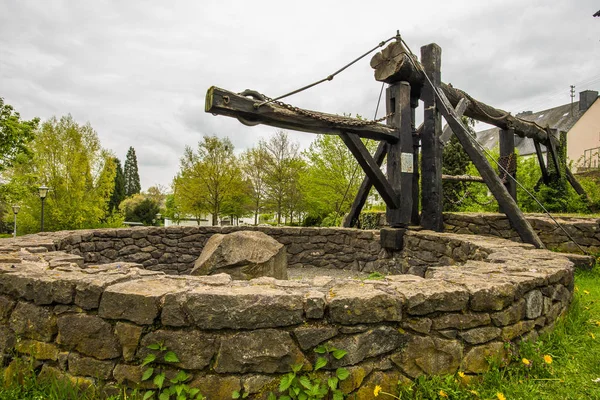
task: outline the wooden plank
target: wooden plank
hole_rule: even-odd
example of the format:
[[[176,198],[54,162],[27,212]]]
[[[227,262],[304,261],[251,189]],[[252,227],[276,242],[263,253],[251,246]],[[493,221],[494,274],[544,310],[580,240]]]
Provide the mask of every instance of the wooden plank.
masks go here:
[[[363,170],[370,179],[374,186],[377,190],[388,207],[395,208],[399,208],[400,207],[398,195],[388,181],[383,173],[358,136],[351,133],[341,133],[340,137],[352,153]]]
[[[538,248],[545,248],[545,246],[524,216],[514,200],[510,195],[492,167],[487,160],[485,156],[473,142],[467,129],[463,124],[460,118],[456,114],[452,106],[446,97],[443,92],[434,91],[436,99],[436,105],[448,123],[488,186],[490,190],[498,202],[502,207],[510,222],[512,227],[517,231],[523,242],[532,244]]]
[[[545,184],[549,184],[549,176],[545,161],[544,160],[543,155],[540,144],[537,140],[534,140],[534,145],[536,152],[538,163],[540,167],[542,175],[542,179]]]
[[[516,177],[516,165],[517,167],[516,159],[514,133],[511,129],[507,130],[501,130],[499,134],[499,142],[500,164],[507,172],[499,170],[499,174],[508,192],[515,201],[517,200],[517,186],[515,181]],[[501,206],[499,212],[504,212]],[[510,171],[514,169],[514,173]],[[508,176],[512,176],[513,180]]]
[[[453,181],[459,181],[474,182],[485,183],[485,182],[482,177],[478,176],[464,175],[449,175],[443,174],[442,176],[442,180]]]
[[[396,193],[400,195],[402,187],[401,186],[402,183],[400,170],[401,154],[401,141],[388,145],[387,163],[386,168],[387,178],[390,184]],[[390,85],[386,90],[386,111],[388,115],[394,113],[387,120],[387,125],[395,126],[399,128],[402,121],[402,99],[401,88],[405,82],[401,82]],[[388,207],[386,209],[386,219],[390,227],[395,228],[403,227],[401,221],[401,211],[400,206],[396,207]],[[402,132],[399,136],[402,137]]]
[[[207,90],[205,105],[205,112],[237,118],[245,124],[262,124],[281,128],[313,133],[333,134],[350,133],[355,134],[360,137],[386,141],[393,143],[398,142],[398,132],[394,129],[382,124],[358,125],[354,126],[348,124],[357,123],[356,119],[307,110],[293,111],[275,103],[266,104],[258,108],[254,106],[259,102],[252,98],[247,97],[213,86]],[[308,116],[303,113],[309,113],[315,117]]]
[[[558,155],[556,143],[559,139],[558,130],[554,129],[549,129],[550,133],[547,147],[548,163],[549,166],[551,159],[556,173],[559,180],[562,176],[560,165],[561,161]],[[564,162],[566,166],[566,161],[564,161]]]
[[[423,89],[421,98],[424,103],[424,115],[423,130],[421,134],[421,202],[422,206],[421,221],[421,226],[426,229],[437,231],[443,231],[443,219],[442,212],[443,206],[442,177],[442,147],[439,139],[442,132],[440,115],[436,107],[436,101],[434,92],[430,86],[426,85]],[[421,58],[424,70],[434,85],[439,85],[441,81],[441,49],[436,43],[421,47]]]
[[[461,118],[464,113],[469,103],[468,99],[462,98],[458,103],[455,108],[455,113]],[[440,137],[442,144],[446,144],[450,139],[452,134],[452,130],[448,124],[446,124],[444,128]]]
[[[349,228],[357,225],[359,216],[365,204],[373,184],[367,175],[366,175],[363,180],[355,198],[352,204],[349,212],[344,219],[343,223],[343,227]],[[384,141],[380,141],[373,157],[376,165],[380,167],[387,153],[388,144]]]
[[[419,160],[420,138],[419,133],[414,129],[416,122],[416,108],[419,102],[419,98],[411,98],[411,126],[413,130],[413,168],[412,197],[412,204],[411,225],[420,225],[420,211],[419,207],[420,199],[420,181]],[[422,130],[422,123],[421,128]]]

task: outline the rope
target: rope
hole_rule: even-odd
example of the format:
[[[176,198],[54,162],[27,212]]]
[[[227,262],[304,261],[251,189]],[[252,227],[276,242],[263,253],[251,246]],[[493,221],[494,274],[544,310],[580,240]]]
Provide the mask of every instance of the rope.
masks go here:
[[[320,80],[295,90],[280,96],[273,99],[269,99],[260,103],[255,104],[254,107],[258,108],[264,105],[284,98],[301,92],[308,89],[327,81],[331,81],[337,75],[360,60],[379,48],[382,47],[391,40],[399,38],[399,33],[396,35],[391,37],[381,42],[376,46],[366,52],[354,60],[344,66],[335,72]]]
[[[511,179],[523,190],[541,207],[544,212],[565,234],[579,249],[584,254],[591,255],[581,247],[567,231],[550,213],[538,199],[514,177],[489,153],[489,151],[474,138],[469,135],[467,135],[472,142],[478,147],[491,159],[496,163],[499,169],[505,173],[505,176]],[[421,65],[414,62],[412,57],[408,57],[415,68],[421,70],[430,85],[439,97],[441,97],[438,87],[432,83],[427,74],[424,70]],[[407,43],[400,36],[399,41],[400,39],[411,55],[414,55]]]

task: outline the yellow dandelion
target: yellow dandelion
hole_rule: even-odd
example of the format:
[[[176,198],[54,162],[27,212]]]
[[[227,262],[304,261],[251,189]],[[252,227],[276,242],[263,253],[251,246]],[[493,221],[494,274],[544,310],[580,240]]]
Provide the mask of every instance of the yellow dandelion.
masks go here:
[[[578,292],[579,290],[578,286],[575,286],[574,289],[575,292]]]
[[[506,398],[502,393],[498,392],[496,394],[498,400],[506,400]]]
[[[464,372],[460,371],[459,370],[458,375],[460,378],[464,378],[465,376]]]
[[[549,355],[545,355],[544,354],[543,359],[546,364],[551,364],[553,361],[552,357]]]
[[[469,390],[469,394],[470,393],[476,396],[477,396],[479,395],[477,391],[475,390]]]
[[[375,397],[378,397],[379,394],[382,389],[382,387],[378,385],[376,385],[374,391],[374,393],[373,391]]]
[[[595,324],[598,326],[600,326],[600,321],[596,321]]]
[[[587,295],[591,294],[590,293],[588,290],[584,290],[583,293]]]
[[[448,395],[442,390],[439,391],[439,396],[443,398],[448,398]]]
[[[523,358],[522,361],[523,364],[527,366],[531,365],[531,361],[526,358]]]
[[[591,337],[591,338],[595,340],[595,336],[594,333],[590,332],[589,334]]]

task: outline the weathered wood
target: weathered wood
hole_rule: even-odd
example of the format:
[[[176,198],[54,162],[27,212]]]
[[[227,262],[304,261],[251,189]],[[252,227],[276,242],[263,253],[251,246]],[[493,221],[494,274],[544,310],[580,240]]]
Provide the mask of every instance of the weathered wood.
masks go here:
[[[543,155],[540,144],[537,140],[534,139],[534,148],[535,148],[538,161],[542,174],[542,179],[545,184],[549,184],[549,176],[546,164],[544,160]]]
[[[521,137],[526,137],[534,139],[545,145],[548,143],[548,136],[546,130],[542,127],[533,122],[518,118],[511,115],[507,112],[490,106],[469,96],[470,102],[464,113],[465,116],[496,126],[502,129],[513,129],[514,133]],[[461,99],[467,97],[462,91],[444,83],[441,83],[440,87],[454,108]]]
[[[474,182],[485,183],[485,182],[482,177],[478,176],[464,175],[449,175],[443,174],[442,176],[442,180],[453,181],[459,181]]]
[[[390,148],[399,147],[400,153],[400,162],[399,169],[394,172],[400,175],[400,219],[397,225],[390,224],[391,227],[406,227],[410,224],[412,212],[412,204],[413,192],[412,188],[413,182],[413,153],[411,92],[411,87],[409,83],[402,81],[399,85],[398,97],[396,97],[396,115],[394,121],[394,126],[398,126],[400,130],[400,139],[398,144],[390,144]]]
[[[386,204],[388,208],[398,208],[400,207],[398,194],[390,184],[381,170],[365,146],[357,135],[350,133],[341,133],[340,137],[344,142],[354,156],[366,175],[368,176]]]
[[[443,92],[434,91],[436,99],[436,105],[448,123],[476,167],[499,204],[501,205],[510,222],[512,227],[517,231],[523,242],[532,244],[538,248],[545,248],[545,246],[524,216],[514,200],[510,195],[501,181],[485,157],[482,151],[479,150],[473,142],[475,139],[471,137],[467,129],[457,115]],[[431,86],[427,83],[426,87]]]
[[[517,161],[516,159],[514,133],[512,130],[502,130],[500,133],[499,140],[500,164],[506,171],[499,170],[499,174],[508,192],[515,201],[517,200],[516,174]],[[499,212],[505,212],[501,206]],[[512,176],[513,180],[508,176]]]
[[[462,98],[458,103],[455,108],[456,115],[457,114],[460,118],[463,115],[469,103],[468,99]],[[442,133],[440,137],[442,144],[446,144],[450,139],[452,134],[452,130],[448,124],[446,124],[443,129]]]
[[[355,134],[360,137],[386,141],[393,143],[398,142],[398,134],[396,130],[382,124],[359,125],[353,126],[347,124],[356,122],[356,119],[306,110],[304,110],[318,118],[314,118],[273,103],[266,104],[258,108],[254,108],[257,100],[247,97],[214,86],[208,89],[206,96],[205,112],[237,118],[241,118],[244,123],[258,123],[275,127],[313,133],[334,134],[339,134],[343,132]]]
[[[418,105],[418,98],[411,98],[411,128],[413,131],[413,171],[412,194],[412,204],[411,225],[420,225],[420,215],[419,211],[420,197],[420,183],[419,160],[420,138],[415,128],[416,120],[416,108]]]
[[[560,158],[558,154],[557,147],[557,142],[559,141],[558,130],[554,129],[549,129],[550,133],[547,147],[547,158],[548,160],[547,165],[550,165],[550,161],[552,161],[555,173],[556,173],[558,178],[562,178],[562,169],[560,165],[561,163]],[[561,161],[564,163],[566,168],[566,160]]]
[[[388,181],[396,193],[400,196],[402,183],[400,170],[401,154],[401,141],[388,145],[387,162],[386,169]],[[387,120],[388,125],[399,127],[402,119],[402,96],[401,91],[402,83],[391,84],[386,91],[386,111],[389,116]],[[388,207],[386,209],[386,216],[388,224],[393,228],[402,227],[401,220],[401,211],[400,207]]]
[[[391,85],[403,81],[407,82],[411,85],[413,97],[417,97],[424,82],[424,73],[419,69],[415,68],[418,62],[417,57],[413,57],[414,64],[410,59],[411,56],[400,41],[396,41],[391,43],[381,51],[375,54],[372,58],[370,64],[374,70],[374,74],[376,81],[385,82]]]
[[[441,118],[436,106],[436,100],[431,86],[427,85],[423,87],[421,99],[424,103],[424,116],[423,129],[421,135],[421,199],[422,208],[421,219],[421,226],[426,229],[437,231],[443,231],[443,219],[442,212],[443,208],[442,175],[442,147],[439,139],[442,132],[441,127]],[[441,81],[441,49],[436,43],[421,47],[421,57],[424,69],[429,78],[434,85],[439,85]]]
[[[349,212],[344,219],[343,223],[343,227],[349,228],[357,225],[359,216],[365,204],[371,189],[373,185],[367,174],[363,179],[356,196],[352,204]],[[388,144],[384,141],[380,141],[373,157],[373,158],[378,167],[380,167],[387,153]]]

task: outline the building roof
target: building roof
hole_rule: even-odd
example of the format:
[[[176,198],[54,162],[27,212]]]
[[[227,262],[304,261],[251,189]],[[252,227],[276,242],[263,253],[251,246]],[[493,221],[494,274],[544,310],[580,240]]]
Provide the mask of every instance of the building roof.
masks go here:
[[[563,105],[534,113],[529,111],[517,114],[516,116],[524,120],[533,121],[537,124],[543,127],[548,127],[561,131],[568,132],[575,124],[585,112],[579,110],[579,102],[574,102]],[[484,130],[476,133],[476,137],[478,142],[488,149],[493,148],[498,145],[499,132],[499,128],[495,127],[490,129]],[[535,154],[535,149],[533,140],[529,138],[523,138],[515,136],[515,147],[519,155],[526,155]],[[546,151],[545,147],[541,144],[542,152]]]
[[[595,17],[600,17],[600,10],[593,15]]]

